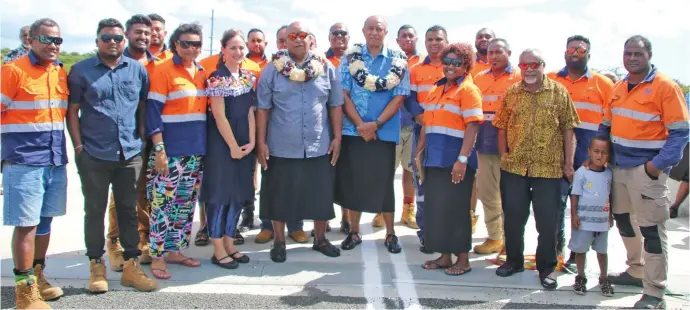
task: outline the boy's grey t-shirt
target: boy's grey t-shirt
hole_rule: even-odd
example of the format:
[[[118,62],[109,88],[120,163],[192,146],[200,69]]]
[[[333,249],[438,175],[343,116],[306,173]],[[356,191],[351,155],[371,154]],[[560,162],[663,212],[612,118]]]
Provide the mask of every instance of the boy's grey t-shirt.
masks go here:
[[[588,170],[581,166],[575,173],[572,188],[571,195],[579,196],[578,205],[578,215],[580,218],[580,230],[599,232],[608,231],[609,229],[610,196],[612,180],[612,171],[608,168],[601,172]]]

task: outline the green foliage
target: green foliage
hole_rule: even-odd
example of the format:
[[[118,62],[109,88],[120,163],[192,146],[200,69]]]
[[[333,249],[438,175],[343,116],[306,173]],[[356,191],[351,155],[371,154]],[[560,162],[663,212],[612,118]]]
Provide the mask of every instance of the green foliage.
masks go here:
[[[71,66],[78,62],[87,58],[95,55],[97,53],[94,51],[86,53],[70,52],[60,52],[59,60],[63,62],[65,69],[69,72]],[[4,48],[0,50],[3,56],[10,52],[11,49],[7,48]],[[2,61],[1,59],[0,57],[0,61]]]

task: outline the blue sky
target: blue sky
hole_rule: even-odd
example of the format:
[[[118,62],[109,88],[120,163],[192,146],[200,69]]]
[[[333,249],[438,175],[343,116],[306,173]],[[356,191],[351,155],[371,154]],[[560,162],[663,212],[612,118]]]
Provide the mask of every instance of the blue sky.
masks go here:
[[[204,56],[208,55],[211,24],[211,9],[215,9],[214,49],[218,49],[218,42],[223,31],[229,28],[249,29],[255,27],[263,29],[269,43],[268,52],[275,52],[275,32],[279,26],[297,20],[305,22],[316,33],[320,51],[328,48],[327,34],[329,26],[337,21],[347,23],[352,34],[351,43],[363,42],[361,28],[367,16],[377,14],[386,15],[389,25],[388,44],[395,45],[395,33],[401,24],[411,24],[421,33],[434,24],[439,24],[447,28],[451,42],[473,42],[476,31],[483,27],[492,27],[498,36],[508,39],[514,49],[512,60],[516,62],[520,51],[529,47],[542,48],[549,71],[563,67],[563,54],[567,37],[576,33],[588,36],[592,42],[592,58],[589,66],[597,69],[622,67],[622,49],[625,39],[634,34],[646,35],[653,42],[653,62],[665,73],[690,85],[690,23],[686,20],[687,10],[681,9],[687,4],[681,0],[511,0],[468,1],[446,0],[425,1],[357,0],[346,1],[288,0],[148,0],[91,1],[23,0],[15,1],[3,0],[0,31],[2,47],[17,47],[18,28],[42,17],[51,17],[59,23],[65,40],[62,50],[84,52],[95,48],[95,32],[98,21],[103,18],[114,17],[124,23],[132,14],[157,12],[166,18],[169,33],[182,22],[199,21],[204,27]],[[421,39],[418,44],[420,53],[426,53]]]

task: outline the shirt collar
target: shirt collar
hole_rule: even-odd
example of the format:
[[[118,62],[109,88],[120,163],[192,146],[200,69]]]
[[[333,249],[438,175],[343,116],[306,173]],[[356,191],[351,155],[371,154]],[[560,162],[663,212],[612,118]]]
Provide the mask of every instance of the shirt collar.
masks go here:
[[[551,83],[555,82],[549,78],[544,73],[543,78],[542,85],[536,92],[538,93],[546,90],[550,90],[555,86]],[[526,88],[526,84],[523,79],[520,83],[521,87],[522,90],[527,91]]]
[[[382,50],[380,55],[384,57],[385,58],[389,58],[389,51],[386,44],[384,43],[382,47]],[[368,51],[368,47],[365,43],[362,50],[362,54],[365,55],[365,54],[371,56],[371,54],[369,50]]]
[[[327,58],[330,58],[335,57],[335,56],[331,48],[329,48],[326,52],[325,54]]]
[[[657,71],[657,69],[655,65],[651,65],[651,69],[649,73],[647,74],[642,82],[646,82],[651,83],[655,78]],[[629,74],[625,76],[624,80],[627,81],[628,81],[629,77]]]
[[[147,58],[148,62],[152,62],[160,60],[159,59],[153,55],[150,51],[147,50],[145,53]],[[127,57],[132,58],[131,54],[129,52],[129,48],[125,48],[125,50],[123,53],[123,55]]]
[[[262,54],[261,61],[267,61],[267,57],[265,54],[263,56]],[[249,53],[247,53],[245,57],[249,59],[251,59],[251,54]]]
[[[174,54],[172,58],[173,61],[175,65],[182,65],[182,61],[180,57],[176,54]],[[194,60],[194,65],[200,70],[204,70],[204,68],[195,61]]]
[[[122,56],[121,55],[116,66],[117,67],[121,66],[122,65],[128,65],[131,59],[132,58],[126,57],[122,57],[124,56],[124,52]],[[96,55],[96,60],[97,60],[94,66],[97,66],[101,64],[105,65],[100,58],[100,57],[97,53]]]
[[[481,59],[478,54],[476,57],[476,62],[479,62],[484,64],[488,64],[489,63],[482,60]]]
[[[465,74],[460,77],[456,79],[456,85],[460,85],[465,79],[467,75],[468,74]],[[448,80],[447,79],[445,76],[444,78],[443,78],[436,82],[436,85],[439,86],[446,84]]]
[[[567,66],[565,67],[557,73],[557,75],[564,78],[568,76],[568,71],[569,73]],[[593,78],[592,77],[592,74],[590,68],[588,67],[586,67],[585,72],[583,76],[589,79]]]
[[[504,73],[506,73],[510,74],[514,72],[514,68],[513,67],[509,62],[508,65],[504,71]],[[488,71],[489,75],[490,74],[493,72],[491,67]]]
[[[28,54],[29,59],[32,66],[36,66],[38,63],[38,58],[37,58],[32,50],[30,50]],[[58,59],[53,62],[53,65],[59,66],[63,67],[63,63]]]

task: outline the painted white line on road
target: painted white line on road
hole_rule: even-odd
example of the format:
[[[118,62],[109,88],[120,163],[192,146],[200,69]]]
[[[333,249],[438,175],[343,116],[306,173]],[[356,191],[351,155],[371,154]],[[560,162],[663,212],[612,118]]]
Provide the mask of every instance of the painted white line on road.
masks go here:
[[[362,237],[362,242],[359,247],[360,247],[362,260],[364,262],[363,275],[363,281],[364,285],[363,290],[364,295],[367,300],[367,310],[381,309],[385,309],[386,307],[383,301],[384,296],[381,270],[376,247],[376,238],[369,222],[364,224],[360,224],[360,234]]]
[[[403,302],[405,309],[422,309],[418,298],[418,294],[414,283],[414,279],[408,265],[404,245],[399,238],[400,245],[403,247],[403,251],[397,254],[389,253],[393,265],[395,269],[396,277],[400,282],[395,283],[399,296]]]

